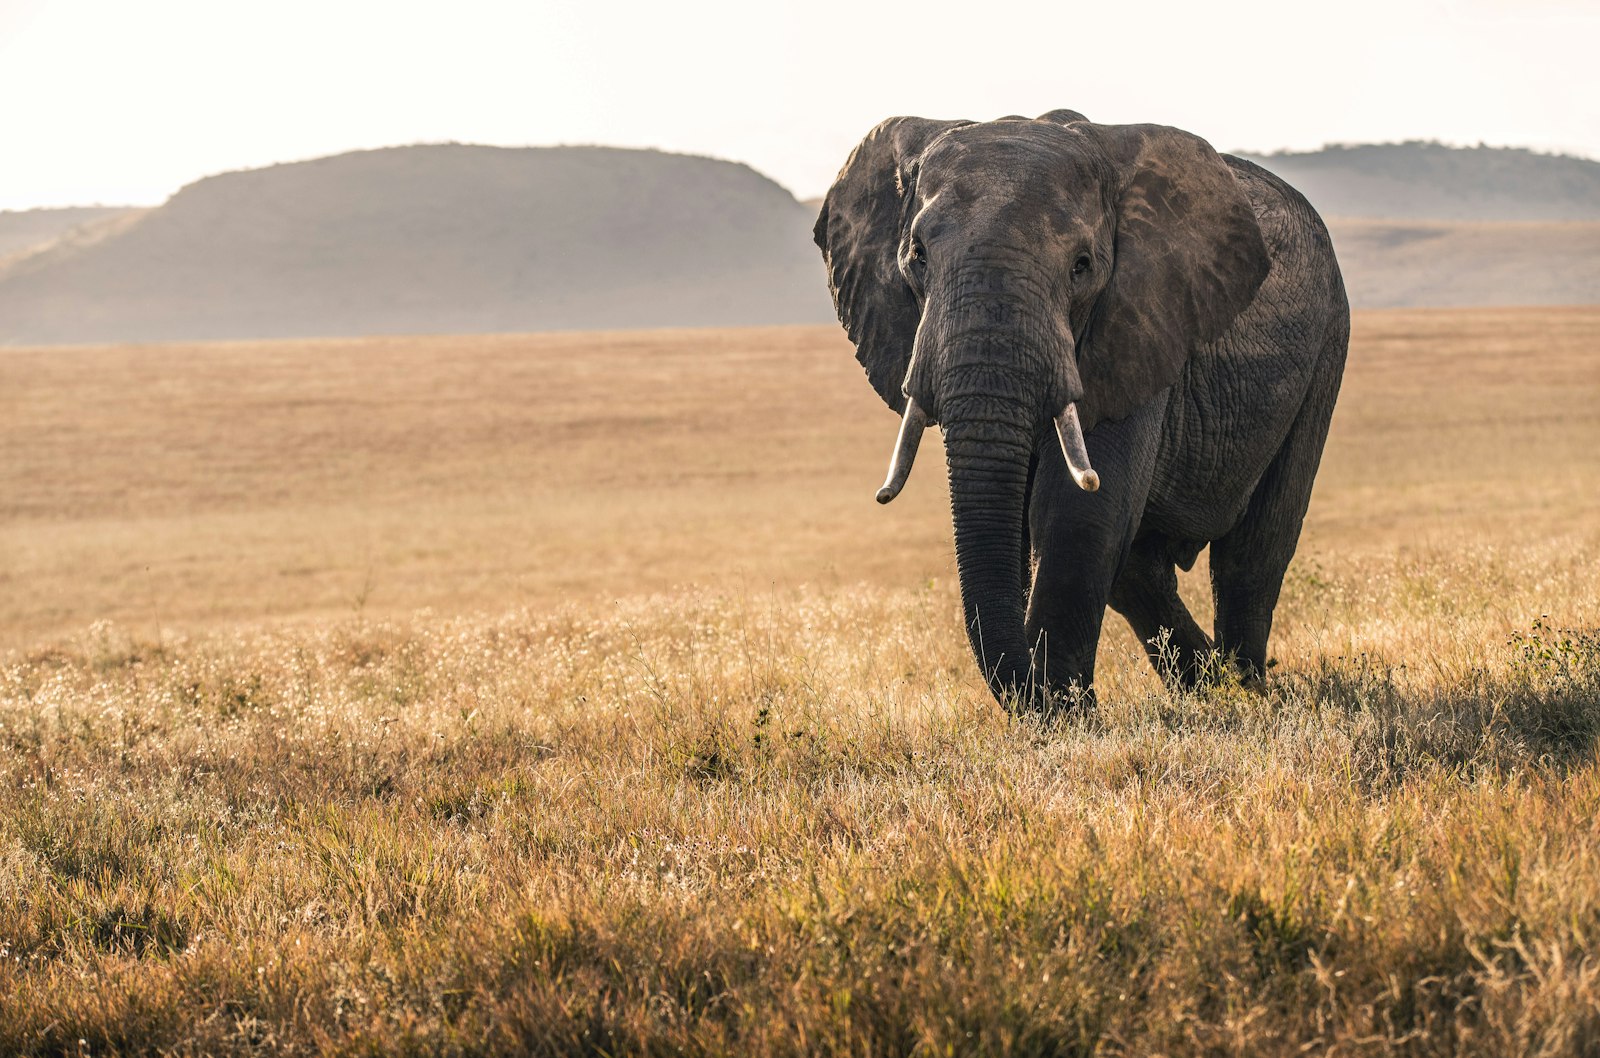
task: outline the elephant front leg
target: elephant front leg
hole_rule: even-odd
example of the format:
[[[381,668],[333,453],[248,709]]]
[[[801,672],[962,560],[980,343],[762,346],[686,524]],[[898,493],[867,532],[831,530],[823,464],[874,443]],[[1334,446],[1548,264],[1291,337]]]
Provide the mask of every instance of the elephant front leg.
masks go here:
[[[1149,490],[1166,402],[1160,398],[1121,422],[1101,424],[1086,437],[1089,455],[1100,478],[1100,488],[1091,494],[1076,486],[1059,449],[1043,450],[1038,462],[1028,515],[1034,567],[1027,616],[1026,630],[1034,651],[1034,669],[1053,696],[1069,704],[1086,701],[1091,705],[1098,642],[1108,599],[1131,546]]]
[[[1027,620],[1028,637],[1034,648],[1034,667],[1052,702],[1067,707],[1092,706],[1097,648],[1111,578],[1098,576],[1098,569],[1041,557],[1035,576]]]

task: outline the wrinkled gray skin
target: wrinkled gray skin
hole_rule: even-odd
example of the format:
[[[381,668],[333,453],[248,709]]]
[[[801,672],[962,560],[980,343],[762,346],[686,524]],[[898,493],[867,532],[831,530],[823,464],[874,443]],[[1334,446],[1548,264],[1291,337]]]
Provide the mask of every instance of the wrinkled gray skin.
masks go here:
[[[1106,605],[1125,615],[1166,679],[1192,684],[1214,644],[1250,676],[1264,672],[1274,606],[1300,531],[1342,375],[1349,329],[1348,303],[1326,229],[1303,196],[1246,160],[1219,155],[1199,137],[1165,126],[1099,126],[1068,110],[978,124],[897,117],[877,126],[856,148],[826,197],[816,228],[839,315],[877,392],[897,412],[911,399],[944,432],[963,608],[972,648],[993,693],[1007,706],[1046,709],[1087,699]],[[1208,544],[1215,604],[1214,640],[1200,629],[1178,596],[1175,567],[1189,568]],[[1051,422],[1070,402],[1077,406],[1099,489],[1076,487]],[[1163,666],[1155,646],[1165,629],[1176,666]]]

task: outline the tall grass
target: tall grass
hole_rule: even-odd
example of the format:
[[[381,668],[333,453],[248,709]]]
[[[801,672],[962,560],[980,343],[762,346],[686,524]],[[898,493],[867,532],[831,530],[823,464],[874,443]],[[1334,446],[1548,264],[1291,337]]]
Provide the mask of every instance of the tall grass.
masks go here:
[[[1422,550],[1387,559],[1299,562],[1285,594],[1272,674],[1260,693],[1232,684],[1175,696],[1155,682],[1126,631],[1107,638],[1100,711],[1057,726],[1002,715],[972,675],[950,586],[698,593],[495,617],[364,620],[150,641],[105,624],[13,658],[0,682],[0,1053],[1300,1054],[1584,1055],[1600,1047],[1600,540],[1579,536],[1536,551]]]

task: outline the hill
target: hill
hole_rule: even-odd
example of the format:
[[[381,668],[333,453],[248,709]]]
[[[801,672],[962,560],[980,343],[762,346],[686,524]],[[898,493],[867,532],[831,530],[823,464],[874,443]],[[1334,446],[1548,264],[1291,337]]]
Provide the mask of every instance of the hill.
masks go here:
[[[1428,306],[1567,305],[1600,303],[1600,222],[1410,221],[1333,217],[1327,220],[1353,306],[1369,308]]]
[[[68,206],[62,210],[0,210],[0,275],[20,256],[35,253],[61,240],[87,240],[105,232],[123,219],[143,212],[132,206]]]
[[[503,148],[438,144],[367,151],[210,177],[190,185],[118,232],[87,245],[57,243],[11,260],[0,271],[0,342],[27,343],[446,332],[450,333],[822,321],[831,317],[822,270],[808,237],[813,215],[777,184],[746,166],[708,158],[599,147]]]
[[[84,209],[0,213],[0,344],[493,332],[824,322],[833,320],[821,264],[809,239],[816,208],[747,166],[708,158],[601,147],[518,148],[436,145],[366,151],[210,177],[189,185],[156,210]],[[1404,143],[1255,157],[1302,189],[1329,221],[1356,307],[1534,305],[1600,303],[1600,163],[1521,150]]]
[[[1395,144],[1332,145],[1315,152],[1243,156],[1281,175],[1305,194],[1324,215],[1416,220],[1493,221],[1600,221],[1600,162],[1564,155],[1547,155],[1520,148],[1456,148],[1430,142],[1415,141]]]
[[[1519,148],[1453,148],[1426,141],[1392,144],[1334,145],[1315,152],[1244,156],[1278,173],[1306,195],[1328,221],[1354,306],[1361,307],[1468,306],[1586,304],[1600,302],[1600,163],[1577,157],[1541,154]]]
[[[0,268],[4,268],[10,258],[21,253],[34,252],[76,231],[100,227],[104,222],[141,211],[128,207],[70,207],[66,208],[46,208],[18,211],[0,210]]]

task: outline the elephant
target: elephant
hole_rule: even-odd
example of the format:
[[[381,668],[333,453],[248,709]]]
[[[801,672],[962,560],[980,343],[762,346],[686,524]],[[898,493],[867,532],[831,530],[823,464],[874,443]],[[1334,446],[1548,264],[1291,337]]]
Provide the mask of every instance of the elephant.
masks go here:
[[[1107,605],[1127,619],[1165,680],[1185,688],[1214,673],[1220,656],[1253,685],[1265,674],[1273,613],[1301,530],[1343,374],[1350,324],[1348,301],[1327,229],[1305,197],[1264,168],[1217,151],[1197,134],[1155,124],[1101,125],[1067,109],[1029,119],[1016,115],[982,123],[896,116],[877,125],[854,149],[824,199],[814,229],[838,315],[874,390],[902,418],[887,480],[876,498],[886,504],[906,485],[922,432],[936,423],[944,436],[961,604],[971,650],[994,697],[1023,712],[1093,707],[1097,647]],[[1188,570],[1207,546],[1215,608],[1212,636],[1202,631],[1178,595],[1177,568]]]

